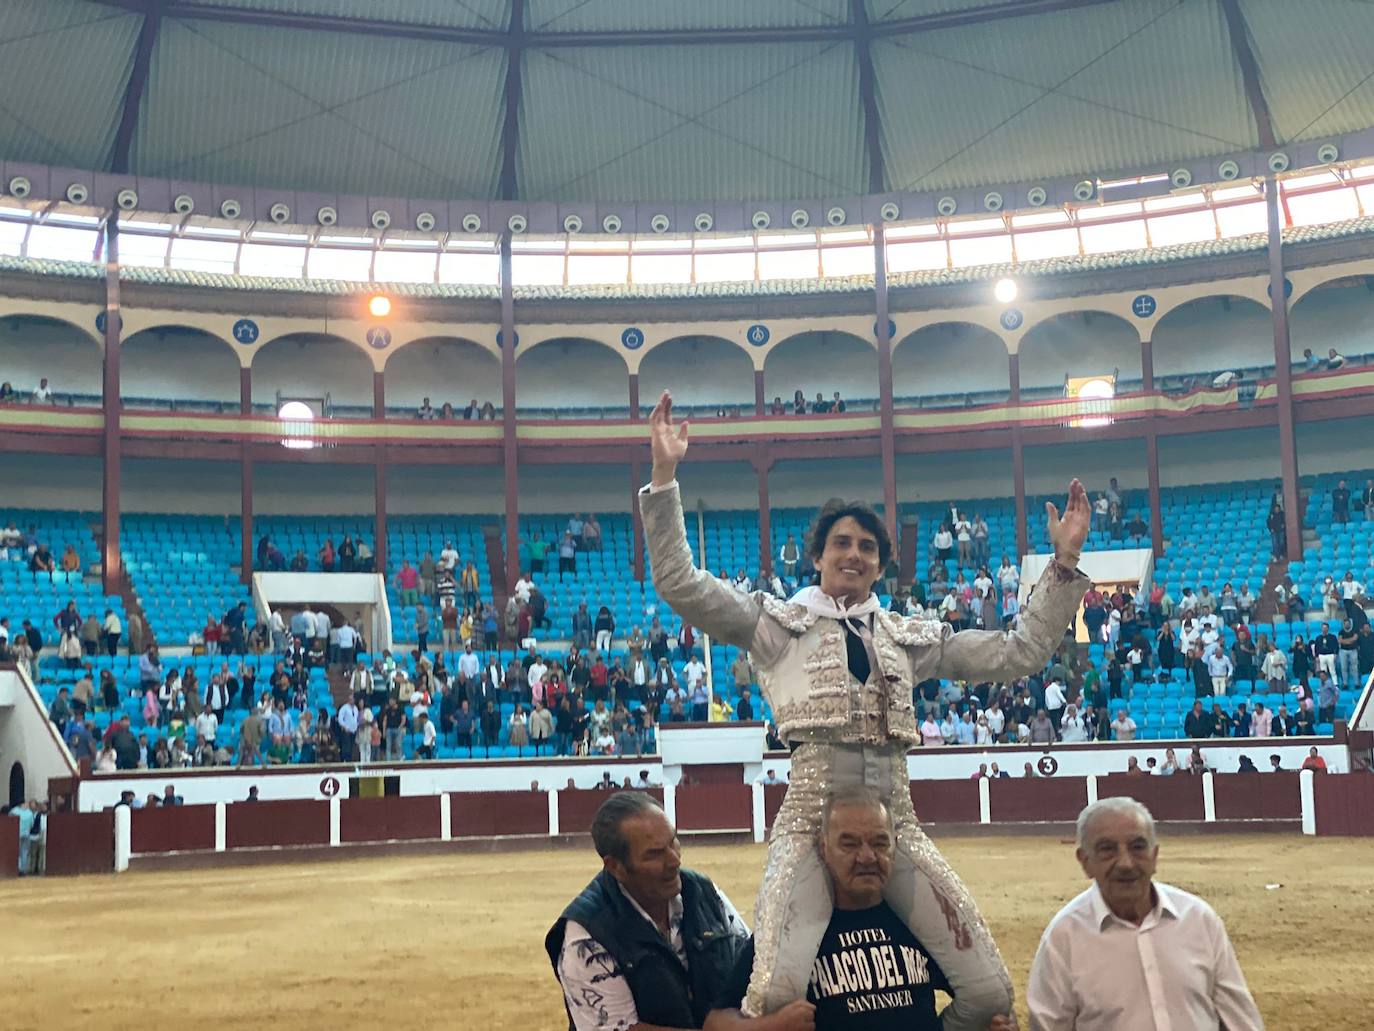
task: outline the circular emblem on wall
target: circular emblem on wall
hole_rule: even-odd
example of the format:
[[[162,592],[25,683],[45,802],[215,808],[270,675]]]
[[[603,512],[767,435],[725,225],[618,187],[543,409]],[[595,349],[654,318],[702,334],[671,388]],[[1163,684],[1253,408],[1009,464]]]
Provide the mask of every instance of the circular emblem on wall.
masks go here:
[[[98,332],[102,334],[105,333],[107,325],[107,312],[103,310],[96,315],[95,324]],[[121,333],[124,327],[122,316],[120,314],[118,324]]]
[[[748,327],[746,334],[749,343],[755,346],[763,346],[770,340],[770,332],[766,326],[762,324],[755,324]]]
[[[368,344],[374,348],[379,349],[384,349],[389,346],[392,341],[392,334],[388,328],[380,326],[375,326],[368,329],[366,336]]]
[[[1150,294],[1141,294],[1133,299],[1131,306],[1132,313],[1137,317],[1142,319],[1151,317],[1157,309],[1156,299]]]
[[[1052,776],[1058,771],[1059,765],[1057,761],[1052,755],[1046,754],[1041,757],[1037,763],[1037,770],[1044,776]]]
[[[331,798],[339,794],[341,786],[338,778],[331,776],[326,776],[321,781],[319,785],[320,793],[327,798]]]
[[[496,338],[496,340],[498,347],[505,347],[502,331],[498,331]],[[518,332],[513,333],[514,341],[514,346],[518,348],[520,340]]]
[[[889,319],[888,324],[888,333],[889,341],[894,340],[896,335],[896,325],[894,320]],[[873,328],[875,339],[879,336],[879,325],[876,321]]]
[[[644,342],[644,334],[638,327],[629,327],[624,330],[621,335],[622,344],[626,349],[635,350],[643,346]]]
[[[1019,328],[1022,324],[1024,320],[1023,313],[1018,309],[1012,308],[1004,311],[1001,315],[999,320],[1002,327],[1007,330],[1013,331]]]
[[[1285,298],[1291,298],[1293,291],[1293,283],[1285,276],[1284,283],[1284,294]],[[1266,286],[1266,294],[1272,299],[1272,283]]]
[[[245,345],[252,345],[258,340],[260,332],[258,325],[254,321],[245,318],[233,323],[232,334],[236,342]]]

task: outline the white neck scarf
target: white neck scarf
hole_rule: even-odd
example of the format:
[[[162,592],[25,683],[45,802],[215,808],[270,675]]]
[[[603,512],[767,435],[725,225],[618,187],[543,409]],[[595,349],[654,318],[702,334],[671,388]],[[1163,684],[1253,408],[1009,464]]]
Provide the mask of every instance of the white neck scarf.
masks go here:
[[[852,605],[846,605],[844,600],[836,599],[826,593],[818,586],[810,586],[800,590],[790,598],[790,603],[801,605],[817,616],[838,620],[864,618],[879,610],[881,606],[878,596],[872,592],[862,601]]]

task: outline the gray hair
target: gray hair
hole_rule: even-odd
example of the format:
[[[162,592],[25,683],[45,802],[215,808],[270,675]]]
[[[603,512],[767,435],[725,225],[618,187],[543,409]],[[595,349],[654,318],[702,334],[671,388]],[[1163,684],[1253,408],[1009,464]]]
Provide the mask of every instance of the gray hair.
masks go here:
[[[859,808],[877,808],[881,810],[889,830],[893,828],[892,814],[881,793],[871,786],[861,784],[835,789],[828,793],[824,801],[821,816],[821,833],[823,837],[827,835],[831,816],[835,809],[848,807]]]
[[[624,864],[629,858],[629,844],[622,832],[623,821],[652,813],[663,814],[662,808],[652,796],[641,791],[620,791],[611,795],[599,808],[592,822],[591,835],[598,855],[603,858],[614,858]]]
[[[1089,824],[1098,816],[1110,814],[1135,816],[1141,823],[1150,846],[1154,847],[1157,841],[1154,821],[1151,813],[1143,804],[1129,797],[1111,797],[1091,803],[1080,812],[1076,825],[1076,842],[1079,849],[1086,850]]]

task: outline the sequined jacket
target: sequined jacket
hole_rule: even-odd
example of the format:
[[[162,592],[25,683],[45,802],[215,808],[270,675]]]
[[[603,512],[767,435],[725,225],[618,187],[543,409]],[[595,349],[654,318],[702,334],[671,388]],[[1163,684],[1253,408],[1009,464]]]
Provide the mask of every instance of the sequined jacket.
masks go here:
[[[748,649],[782,739],[879,744],[894,740],[916,746],[921,741],[912,701],[912,685],[929,678],[1006,682],[1042,669],[1060,641],[1090,582],[1086,576],[1051,562],[1036,585],[1015,631],[965,631],[955,634],[947,623],[901,616],[882,609],[873,615],[871,671],[863,685],[849,670],[845,632],[839,622],[761,592],[745,594],[694,566],[686,537],[679,490],[675,484],[660,491],[641,490],[639,497],[656,592],[681,617],[722,642]]]

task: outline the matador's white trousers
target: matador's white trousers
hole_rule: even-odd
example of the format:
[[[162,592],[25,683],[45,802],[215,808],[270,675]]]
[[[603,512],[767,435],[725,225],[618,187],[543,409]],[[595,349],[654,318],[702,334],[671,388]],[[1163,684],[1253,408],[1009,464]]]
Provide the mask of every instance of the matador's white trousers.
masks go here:
[[[793,753],[788,791],[773,827],[766,867],[755,910],[755,961],[743,1012],[759,1017],[806,995],[813,964],[833,909],[828,875],[817,848],[822,808],[826,794],[837,788],[863,783],[877,789],[890,807],[896,837],[891,874],[884,891],[884,898],[938,964],[948,981],[955,999],[942,1013],[944,1031],[983,1031],[995,1014],[1012,1014],[1013,988],[1007,969],[970,893],[919,825],[911,799],[904,743],[883,745],[803,743]]]

